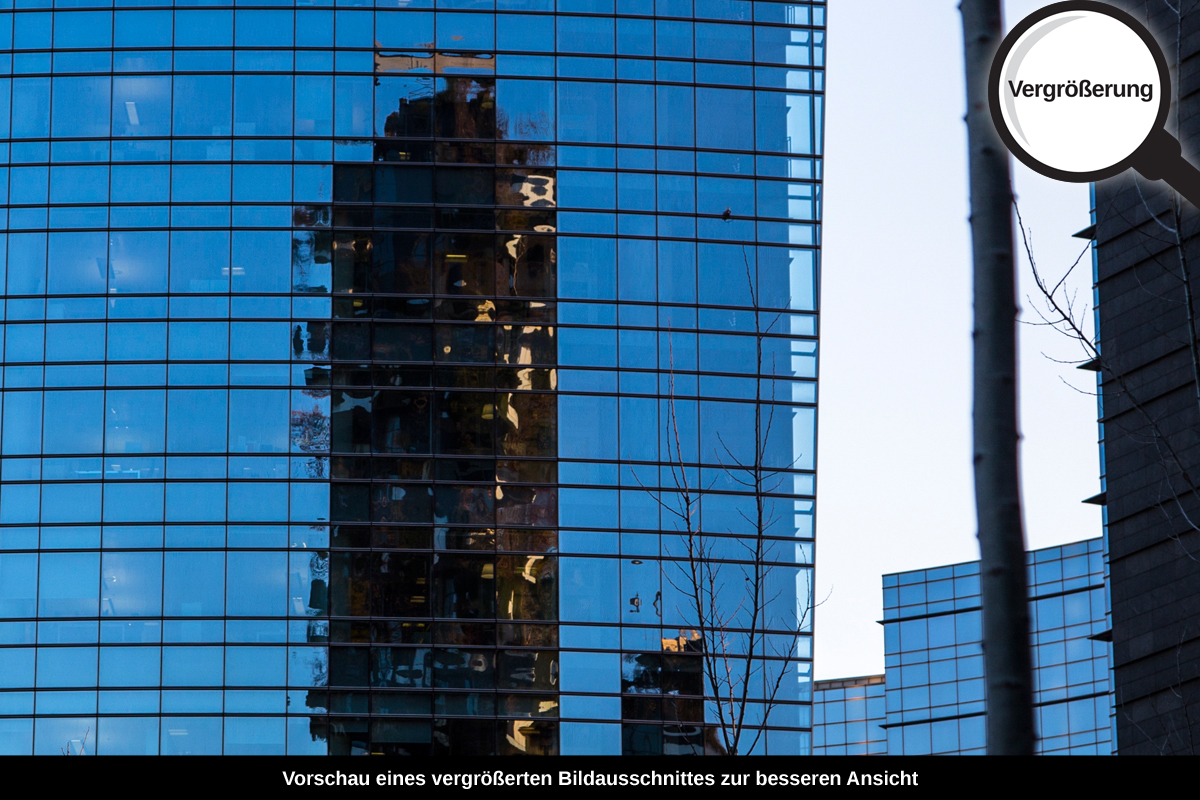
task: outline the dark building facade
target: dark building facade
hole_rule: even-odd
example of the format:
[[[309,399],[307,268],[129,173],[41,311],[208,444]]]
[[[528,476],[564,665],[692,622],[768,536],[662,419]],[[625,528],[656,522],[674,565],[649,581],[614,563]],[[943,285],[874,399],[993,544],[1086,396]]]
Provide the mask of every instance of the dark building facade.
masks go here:
[[[742,749],[790,755],[809,751],[819,235],[825,4],[706,0],[415,0],[274,3],[23,0],[0,16],[0,142],[6,191],[0,506],[0,753],[409,755],[706,753],[729,749],[703,658],[714,651],[685,592],[689,533],[706,537],[700,561],[725,570],[714,609],[738,659],[754,654]],[[739,613],[744,570],[762,579],[756,620]]]
[[[1102,470],[1102,491],[1110,556],[1117,746],[1119,754],[1195,754],[1200,740],[1200,523],[1200,382],[1196,346],[1196,266],[1200,261],[1200,216],[1185,200],[1177,216],[1165,184],[1147,181],[1131,172],[1094,186],[1094,267],[1096,320],[1101,357],[1090,366],[1099,369]],[[1144,22],[1157,37],[1171,66],[1175,101],[1166,129],[1179,135],[1185,157],[1195,164],[1200,154],[1200,83],[1195,65],[1200,64],[1200,10],[1156,0],[1117,3]]]

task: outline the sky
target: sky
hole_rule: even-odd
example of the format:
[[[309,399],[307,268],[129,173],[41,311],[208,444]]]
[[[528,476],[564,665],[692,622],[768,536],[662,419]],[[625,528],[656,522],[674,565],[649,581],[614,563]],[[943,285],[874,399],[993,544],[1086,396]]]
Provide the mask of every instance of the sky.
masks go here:
[[[826,131],[818,448],[815,674],[820,680],[884,672],[881,575],[978,559],[971,457],[971,270],[961,18],[955,0],[897,3],[884,0],[836,0],[828,11]],[[1045,325],[1023,324],[1018,332],[1022,486],[1027,547],[1035,549],[1101,536],[1100,508],[1080,502],[1100,491],[1094,374],[1057,361],[1080,360],[1079,347]],[[1041,271],[1059,277],[1087,245],[1070,235],[1089,225],[1088,185],[1059,183],[1032,172],[1013,160],[1015,194]],[[1019,265],[1019,299],[1025,323],[1038,323],[1038,294],[1024,257]],[[1086,254],[1071,285],[1078,303],[1091,307],[1091,256]],[[1007,0],[1004,19],[1008,28],[1046,2]]]

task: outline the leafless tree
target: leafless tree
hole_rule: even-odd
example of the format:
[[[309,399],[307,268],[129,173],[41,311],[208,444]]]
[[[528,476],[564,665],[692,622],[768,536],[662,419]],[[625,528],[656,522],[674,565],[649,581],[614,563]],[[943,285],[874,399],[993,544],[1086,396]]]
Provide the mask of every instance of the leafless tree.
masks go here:
[[[59,749],[63,755],[85,755],[86,744],[90,731],[90,725],[80,740],[68,740],[66,747]]]
[[[707,742],[711,751],[738,756],[757,752],[773,711],[779,707],[786,680],[796,680],[803,636],[811,632],[814,607],[810,567],[784,566],[783,541],[772,538],[784,519],[769,503],[767,495],[782,490],[787,470],[768,466],[767,445],[777,418],[774,391],[763,397],[764,340],[784,314],[780,312],[764,327],[753,274],[743,246],[743,254],[755,328],[755,384],[753,450],[749,459],[737,454],[749,451],[744,443],[729,441],[719,431],[713,456],[719,471],[742,492],[753,493],[754,508],[737,511],[751,533],[731,539],[732,531],[712,532],[699,520],[702,501],[712,490],[712,480],[706,487],[695,477],[700,471],[687,463],[676,404],[674,350],[671,346],[664,428],[671,485],[661,490],[641,484],[680,533],[679,549],[663,562],[663,577],[682,600],[678,613],[695,627],[679,640],[680,649],[700,653],[708,705],[721,739]],[[779,604],[790,599],[774,583],[784,570],[797,570],[795,614],[779,613]],[[750,711],[754,703],[762,704],[761,716]]]
[[[1068,281],[1092,246],[1090,242],[1073,262],[1052,284],[1039,268],[1025,224],[1017,209],[1025,252],[1042,304],[1034,306],[1043,324],[1058,330],[1077,347],[1077,359],[1056,361],[1093,369],[1110,382],[1109,400],[1120,398],[1131,408],[1140,424],[1135,427],[1108,420],[1109,436],[1115,434],[1140,443],[1159,472],[1157,508],[1167,525],[1166,535],[1175,542],[1184,558],[1200,568],[1200,554],[1190,547],[1183,534],[1200,534],[1200,520],[1194,511],[1200,499],[1200,482],[1181,452],[1191,434],[1186,430],[1172,434],[1140,390],[1135,391],[1129,376],[1113,356],[1102,349],[1096,336],[1089,332],[1086,320],[1091,309],[1087,303],[1079,303]],[[1194,332],[1187,344],[1193,362],[1190,390],[1200,398],[1200,371],[1197,366],[1193,284],[1189,275],[1186,241],[1192,236],[1183,234],[1186,225],[1178,195],[1171,191],[1168,209],[1155,215],[1142,194],[1141,205],[1155,223],[1158,233],[1146,234],[1151,241],[1168,242],[1175,258],[1165,263],[1157,253],[1149,260],[1167,277],[1178,281],[1179,296],[1174,298],[1158,294],[1143,284],[1143,289],[1159,302],[1187,308],[1188,329]],[[1154,699],[1151,710],[1166,717],[1166,730],[1153,736],[1124,709],[1125,718],[1161,753],[1196,753],[1192,707],[1200,699],[1188,688],[1181,657],[1183,641],[1176,648],[1176,675],[1169,689],[1171,709]],[[1175,711],[1182,715],[1182,725],[1177,723]],[[1116,704],[1123,707],[1123,698],[1117,695]]]
[[[1120,437],[1141,447],[1150,466],[1158,472],[1157,497],[1152,504],[1164,518],[1166,536],[1176,544],[1184,562],[1200,569],[1200,549],[1191,543],[1200,532],[1200,476],[1187,454],[1200,420],[1200,344],[1196,331],[1196,283],[1191,264],[1192,249],[1200,231],[1198,216],[1172,189],[1144,183],[1137,175],[1128,177],[1139,201],[1128,210],[1112,204],[1096,209],[1098,221],[1116,216],[1136,238],[1129,242],[1141,251],[1141,264],[1131,272],[1145,300],[1156,305],[1160,336],[1187,351],[1191,369],[1187,385],[1198,413],[1191,425],[1169,424],[1157,400],[1162,387],[1141,385],[1135,378],[1136,365],[1114,347],[1102,348],[1098,330],[1090,331],[1087,319],[1092,310],[1071,288],[1070,279],[1093,245],[1089,242],[1058,278],[1048,277],[1038,264],[1026,225],[1014,203],[1024,248],[1040,298],[1033,306],[1044,324],[1058,330],[1077,348],[1074,359],[1060,360],[1099,372],[1106,401],[1106,440]],[[1184,624],[1176,650],[1174,677],[1166,693],[1150,700],[1151,710],[1163,720],[1163,730],[1149,731],[1132,716],[1119,692],[1115,698],[1119,714],[1160,753],[1197,753],[1194,736],[1198,697],[1194,679],[1197,670],[1183,656],[1187,628]],[[1174,108],[1168,124],[1177,122],[1180,111],[1181,48],[1185,17],[1200,9],[1200,3],[1164,0],[1162,5],[1173,17]],[[1130,423],[1113,414],[1115,403],[1125,404],[1132,413]],[[1185,321],[1182,332],[1175,322],[1181,315]]]

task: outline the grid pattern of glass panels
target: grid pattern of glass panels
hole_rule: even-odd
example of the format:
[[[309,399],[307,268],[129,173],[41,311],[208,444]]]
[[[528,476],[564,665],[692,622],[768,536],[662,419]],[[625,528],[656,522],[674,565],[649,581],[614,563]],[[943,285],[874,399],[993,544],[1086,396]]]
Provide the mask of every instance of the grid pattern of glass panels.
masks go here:
[[[675,596],[680,539],[667,511],[681,468],[704,492],[695,523],[720,543],[712,558],[744,563],[746,537],[765,532],[775,606],[760,624],[777,659],[759,661],[748,720],[774,728],[759,747],[778,754],[808,751],[817,304],[824,41],[823,4],[703,0],[467,0],[361,3],[169,3],[153,0],[20,0],[0,17],[0,148],[4,148],[3,395],[0,447],[0,753],[407,753],[700,752],[720,749],[686,604]],[[748,487],[736,465],[758,449],[776,480]],[[768,721],[763,701],[780,669],[789,676]],[[746,510],[765,506],[770,525],[747,528]]]
[[[888,754],[978,754],[986,749],[985,705],[978,561],[969,563],[884,576],[884,601]],[[1044,754],[1107,754],[1111,752],[1109,659],[1107,642],[1092,638],[1108,630],[1102,538],[1029,552],[1029,580],[1038,752]]]
[[[813,710],[813,755],[887,755],[887,734],[883,726],[886,721],[885,675],[874,675],[865,677],[815,682]]]

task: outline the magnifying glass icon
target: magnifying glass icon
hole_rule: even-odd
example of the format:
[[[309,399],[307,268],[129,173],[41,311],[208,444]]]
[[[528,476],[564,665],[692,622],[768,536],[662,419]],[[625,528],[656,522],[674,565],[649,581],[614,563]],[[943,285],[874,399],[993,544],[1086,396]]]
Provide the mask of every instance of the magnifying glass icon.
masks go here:
[[[1148,30],[1127,12],[1094,0],[1070,0],[1049,5],[1023,19],[1004,39],[994,59],[989,79],[989,102],[994,123],[1003,141],[1020,161],[1042,175],[1066,182],[1096,182],[1133,168],[1149,180],[1164,180],[1195,206],[1200,207],[1200,171],[1183,159],[1179,142],[1163,128],[1171,106],[1171,78],[1164,54]]]

